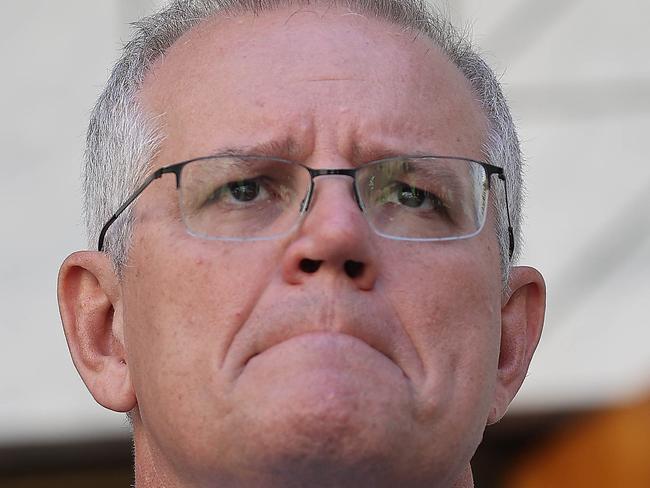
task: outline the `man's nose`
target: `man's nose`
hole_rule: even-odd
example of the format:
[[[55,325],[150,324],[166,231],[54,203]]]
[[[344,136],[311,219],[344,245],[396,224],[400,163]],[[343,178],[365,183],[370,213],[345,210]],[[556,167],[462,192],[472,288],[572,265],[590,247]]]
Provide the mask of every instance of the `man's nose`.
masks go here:
[[[352,178],[345,176],[323,176],[315,179],[315,188],[309,208],[296,235],[286,250],[283,258],[282,269],[284,279],[290,284],[301,284],[312,278],[326,274],[351,280],[361,290],[373,289],[377,276],[378,267],[376,251],[371,238],[372,232],[354,197]]]

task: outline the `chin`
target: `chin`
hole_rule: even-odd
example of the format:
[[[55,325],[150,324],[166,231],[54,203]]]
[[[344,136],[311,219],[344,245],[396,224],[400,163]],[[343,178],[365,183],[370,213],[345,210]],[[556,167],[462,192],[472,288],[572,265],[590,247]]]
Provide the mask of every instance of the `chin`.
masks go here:
[[[280,487],[417,487],[446,486],[435,482],[450,475],[444,471],[449,468],[448,462],[430,462],[425,456],[435,454],[418,448],[420,436],[413,432],[413,424],[403,415],[395,415],[389,405],[372,409],[361,408],[363,402],[339,399],[335,401],[324,399],[319,406],[306,402],[303,409],[276,411],[269,426],[266,422],[248,428],[256,428],[259,433],[252,446],[248,446],[246,457],[248,465],[245,470],[251,477],[239,486]],[[448,453],[441,450],[440,454],[446,457]],[[413,478],[415,472],[419,478]]]

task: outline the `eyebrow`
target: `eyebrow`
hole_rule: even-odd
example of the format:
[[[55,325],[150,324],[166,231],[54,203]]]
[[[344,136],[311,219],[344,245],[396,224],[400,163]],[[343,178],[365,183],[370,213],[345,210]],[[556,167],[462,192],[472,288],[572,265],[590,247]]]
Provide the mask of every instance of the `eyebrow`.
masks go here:
[[[219,155],[250,156],[256,156],[275,157],[290,160],[300,160],[305,153],[305,148],[297,143],[290,135],[284,139],[274,140],[252,145],[219,147],[214,150],[212,154]]]
[[[215,148],[211,154],[216,155],[255,156],[274,157],[299,162],[303,161],[310,152],[306,146],[299,143],[290,135],[284,138],[251,145],[233,146],[223,146]],[[353,164],[357,165],[388,158],[407,156],[416,157],[432,155],[430,151],[421,151],[407,150],[360,142],[352,142],[350,152],[350,159]]]
[[[351,153],[352,161],[356,164],[360,164],[373,161],[396,157],[410,156],[415,157],[432,155],[430,151],[422,151],[406,150],[384,146],[369,144],[361,142],[355,142],[352,144]]]

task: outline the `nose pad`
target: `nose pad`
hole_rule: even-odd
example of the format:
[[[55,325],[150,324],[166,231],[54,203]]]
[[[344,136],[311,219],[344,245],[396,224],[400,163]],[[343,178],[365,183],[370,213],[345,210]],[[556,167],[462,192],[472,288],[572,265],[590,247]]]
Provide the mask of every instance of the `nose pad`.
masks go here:
[[[353,196],[359,210],[365,215],[365,213],[359,197],[359,194],[355,183],[353,183],[352,188]]]
[[[309,211],[314,196],[315,190],[315,184],[311,190],[300,203],[300,213],[303,214]],[[351,194],[358,208],[362,213],[364,212],[356,185],[353,180],[351,187]],[[333,175],[317,175],[320,176],[342,176],[338,174]],[[332,170],[335,171],[340,171],[338,170]],[[350,175],[344,175],[347,176],[352,176]]]

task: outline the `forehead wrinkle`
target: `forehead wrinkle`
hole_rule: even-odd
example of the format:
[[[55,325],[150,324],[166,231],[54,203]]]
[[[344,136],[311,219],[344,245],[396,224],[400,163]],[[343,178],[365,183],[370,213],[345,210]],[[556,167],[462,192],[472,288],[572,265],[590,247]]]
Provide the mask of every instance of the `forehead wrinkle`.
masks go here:
[[[322,77],[308,78],[303,81],[310,82],[323,82],[346,81],[368,81],[364,78],[344,77],[340,77],[330,76],[332,77],[324,76],[320,76]]]
[[[231,146],[231,145],[218,147],[213,150],[213,154],[218,155],[220,154],[258,156],[275,157],[292,160],[302,160],[310,151],[306,144],[297,142],[291,135],[285,137],[248,145]]]

